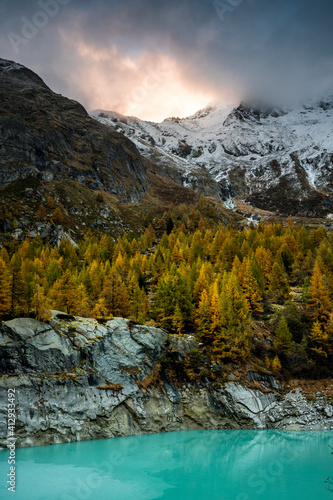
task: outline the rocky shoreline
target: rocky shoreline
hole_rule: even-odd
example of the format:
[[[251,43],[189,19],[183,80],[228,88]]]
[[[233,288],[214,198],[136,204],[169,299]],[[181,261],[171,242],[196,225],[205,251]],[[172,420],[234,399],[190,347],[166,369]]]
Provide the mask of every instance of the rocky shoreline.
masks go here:
[[[136,324],[126,319],[116,318],[101,326],[96,320],[74,317],[54,311],[48,324],[25,317],[2,323],[0,333],[0,449],[7,447],[7,415],[8,389],[15,389],[17,447],[35,446],[84,440],[193,429],[262,429],[271,428],[283,430],[320,430],[333,429],[333,405],[322,394],[317,393],[314,401],[307,399],[299,388],[286,393],[282,389],[282,384],[271,376],[249,371],[248,376],[258,388],[251,388],[230,377],[224,383],[214,384],[209,380],[179,382],[168,375],[160,364],[168,356],[174,359],[185,359],[189,352],[197,347],[195,340],[190,336],[180,338],[160,329]]]

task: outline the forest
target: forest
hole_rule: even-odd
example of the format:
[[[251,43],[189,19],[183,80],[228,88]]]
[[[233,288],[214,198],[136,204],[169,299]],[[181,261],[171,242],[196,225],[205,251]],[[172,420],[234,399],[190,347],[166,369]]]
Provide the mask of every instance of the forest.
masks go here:
[[[0,320],[23,316],[31,316],[47,322],[49,310],[54,309],[72,315],[96,318],[102,322],[117,316],[125,317],[139,323],[161,327],[176,335],[191,334],[197,339],[202,349],[216,363],[245,363],[250,359],[255,359],[269,370],[278,371],[285,370],[301,376],[326,369],[333,363],[333,238],[321,228],[309,230],[302,226],[297,226],[289,219],[285,224],[273,222],[243,227],[225,226],[216,220],[213,205],[191,206],[181,204],[176,207],[171,206],[159,219],[146,224],[146,229],[139,234],[132,231],[123,234],[116,241],[108,234],[97,236],[88,231],[83,241],[73,245],[69,240],[63,240],[58,248],[42,242],[39,237],[22,241],[7,239],[0,250]]]

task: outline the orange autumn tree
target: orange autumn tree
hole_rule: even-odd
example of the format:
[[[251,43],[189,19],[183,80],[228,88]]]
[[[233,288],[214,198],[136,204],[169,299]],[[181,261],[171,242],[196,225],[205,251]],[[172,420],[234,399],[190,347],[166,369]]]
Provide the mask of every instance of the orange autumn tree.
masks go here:
[[[328,354],[329,344],[329,338],[327,333],[322,327],[321,323],[317,319],[314,323],[308,337],[308,340],[311,352],[318,357],[323,358],[327,358]]]
[[[235,275],[231,272],[229,276],[224,278],[221,296],[221,329],[216,335],[213,344],[213,352],[217,360],[229,359],[233,361],[248,358],[250,351],[250,344],[252,333],[252,321],[250,312],[245,298]]]
[[[332,311],[332,302],[330,296],[330,292],[326,283],[319,264],[317,261],[312,275],[308,292],[309,296],[307,307],[311,316],[311,317],[314,322],[318,321],[321,323],[327,323],[329,316]]]
[[[249,309],[253,312],[263,312],[262,301],[262,295],[258,283],[253,274],[252,269],[251,263],[250,259],[246,259],[245,262],[241,285],[245,299],[247,303]]]

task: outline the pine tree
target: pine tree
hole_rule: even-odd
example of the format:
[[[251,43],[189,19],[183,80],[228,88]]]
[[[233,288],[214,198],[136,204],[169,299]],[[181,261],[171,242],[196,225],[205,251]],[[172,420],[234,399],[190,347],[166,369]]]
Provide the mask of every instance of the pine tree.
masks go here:
[[[5,247],[2,247],[0,250],[0,257],[4,262],[7,266],[9,264],[10,260],[10,258],[7,251]]]
[[[327,341],[330,348],[332,348],[333,346],[333,313],[330,313],[328,320],[325,326],[325,331],[327,335]]]
[[[22,263],[20,255],[17,251],[13,255],[10,262],[10,269],[12,274],[11,291],[11,316],[16,317],[29,312],[27,309],[25,299],[26,290],[25,283],[23,279],[21,268]]]
[[[215,336],[213,352],[217,360],[227,359],[234,360],[244,359],[249,356],[250,348],[251,333],[252,322],[250,312],[246,300],[238,283],[236,276],[231,272],[228,277],[223,280],[223,287],[221,295],[221,330]]]
[[[17,218],[21,218],[22,216],[22,211],[23,209],[21,200],[18,200],[15,204],[15,214]]]
[[[2,258],[0,258],[0,318],[9,315],[12,305],[11,299],[12,295],[11,293],[12,283],[12,276],[6,264]]]
[[[272,364],[268,356],[265,356],[265,367],[269,370],[271,367],[272,369]]]
[[[214,338],[211,330],[210,311],[209,300],[208,295],[206,289],[204,289],[201,295],[196,315],[196,321],[195,321],[197,328],[197,333],[196,335],[199,341],[206,345],[211,344]]]
[[[293,346],[293,339],[286,320],[284,316],[282,315],[277,328],[275,336],[276,336],[274,344],[279,353],[284,354],[288,354]]]
[[[60,208],[58,207],[57,207],[54,212],[52,216],[52,219],[55,224],[59,224],[63,221],[64,217],[62,212]]]
[[[327,285],[326,284],[318,262],[316,263],[310,282],[309,291],[308,289],[309,299],[307,306],[310,312],[313,321],[318,321],[321,323],[327,323],[329,316],[332,311],[332,303],[330,297],[330,293]]]
[[[46,219],[47,215],[47,213],[45,207],[41,204],[38,210],[36,215],[39,220],[44,221]]]
[[[179,306],[179,304],[177,304],[175,308],[174,313],[172,319],[172,324],[173,330],[179,335],[177,336],[181,336],[184,330],[184,322],[181,310]]]
[[[51,287],[57,280],[61,278],[61,268],[59,263],[56,259],[49,257],[47,264],[46,269],[45,275],[47,280],[48,286]]]
[[[51,316],[50,309],[51,303],[45,290],[45,283],[37,278],[35,283],[33,296],[32,299],[32,305],[36,318],[40,321],[44,321],[49,320]]]
[[[263,312],[262,301],[262,296],[259,288],[258,283],[253,274],[252,269],[251,263],[249,259],[246,259],[245,269],[244,272],[242,285],[242,289],[249,309],[254,312]]]
[[[242,264],[240,261],[237,255],[236,255],[234,259],[231,272],[237,276],[240,276],[242,280],[243,274]]]
[[[177,240],[173,248],[172,253],[172,261],[176,264],[178,265],[184,260],[183,257],[182,251],[180,247],[180,243],[179,240]]]
[[[329,347],[329,343],[328,334],[323,330],[320,321],[315,321],[309,334],[308,338],[309,346],[312,353],[321,358],[327,358],[327,352]]]
[[[216,233],[210,249],[210,257],[212,262],[214,263],[218,260],[218,256],[222,248],[225,236],[222,230],[220,228]]]
[[[52,197],[50,196],[48,196],[47,201],[46,203],[48,208],[53,209],[54,207],[54,202]]]
[[[77,287],[76,295],[77,299],[76,305],[75,308],[75,314],[76,314],[82,317],[89,317],[91,310],[89,303],[89,301],[86,289],[83,283],[80,283]]]
[[[125,285],[117,272],[111,269],[110,275],[105,278],[102,290],[101,289],[100,297],[103,301],[104,306],[106,311],[107,311],[107,315],[111,315],[115,317],[128,317],[130,313],[130,300],[128,292]]]
[[[191,323],[192,309],[192,303],[188,284],[185,278],[181,274],[174,263],[169,271],[159,281],[153,303],[153,312],[154,316],[163,328],[172,329],[172,320],[176,306],[178,303],[185,325]]]
[[[272,362],[271,367],[273,371],[280,371],[281,369],[281,363],[278,356],[275,356]]]
[[[149,305],[147,297],[144,290],[140,288],[139,284],[135,284],[132,291],[131,296],[131,314],[134,319],[139,323],[144,324],[148,316],[149,312]]]
[[[210,311],[210,321],[211,325],[210,327],[212,334],[220,332],[222,323],[221,322],[221,315],[220,296],[218,288],[218,280],[215,280],[211,288],[211,294],[209,313]]]
[[[260,246],[256,249],[255,253],[255,257],[257,261],[263,272],[266,284],[269,282],[272,272],[272,257],[269,251],[267,251],[264,247]]]
[[[105,318],[110,319],[114,318],[113,317],[111,313],[110,315],[109,312],[106,306],[104,298],[100,298],[95,302],[94,307],[92,310],[92,313],[93,317],[101,319]]]
[[[196,304],[198,304],[200,300],[203,290],[204,290],[208,291],[209,287],[209,285],[207,273],[205,264],[202,264],[201,268],[200,269],[199,276],[197,280],[194,285],[193,292],[193,297]]]
[[[77,289],[74,277],[73,276],[68,269],[64,273],[61,279],[57,280],[54,284],[50,292],[50,295],[52,299],[53,307],[61,310],[65,310],[66,314],[70,314],[76,309],[77,305]]]
[[[289,284],[288,277],[285,271],[283,264],[279,262],[275,262],[273,265],[269,283],[270,299],[278,303],[282,303],[289,298],[290,294],[290,289]]]

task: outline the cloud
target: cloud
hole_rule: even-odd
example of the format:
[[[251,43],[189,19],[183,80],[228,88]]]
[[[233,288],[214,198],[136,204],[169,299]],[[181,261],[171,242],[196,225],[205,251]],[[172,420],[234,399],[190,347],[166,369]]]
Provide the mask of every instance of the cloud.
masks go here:
[[[333,36],[330,24],[333,13],[333,3],[327,0],[278,0],[271,2],[264,0],[221,0],[217,1],[199,0],[115,0],[111,1],[41,0],[36,2],[19,0],[0,0],[1,32],[0,43],[4,49],[2,55],[27,65],[39,73],[53,89],[80,101],[88,108],[111,108],[126,114],[135,114],[146,118],[157,119],[170,115],[186,115],[204,105],[212,98],[234,99],[235,95],[242,97],[261,97],[280,103],[313,97],[333,89]],[[16,52],[7,35],[12,32],[22,37],[23,18],[33,24],[37,13],[46,9],[41,6],[43,1],[55,12],[31,39],[21,44]]]
[[[149,120],[158,121],[168,116],[188,115],[207,104],[215,95],[196,90],[190,91],[183,81],[182,73],[176,61],[167,55],[147,50],[135,55],[131,55],[114,45],[104,48],[93,47],[87,43],[83,37],[76,36],[74,42],[71,34],[61,32],[62,44],[67,55],[67,71],[63,78],[69,95],[74,95],[90,109],[98,109],[115,110],[123,114],[142,117]],[[77,61],[74,74],[70,68],[73,60]]]

